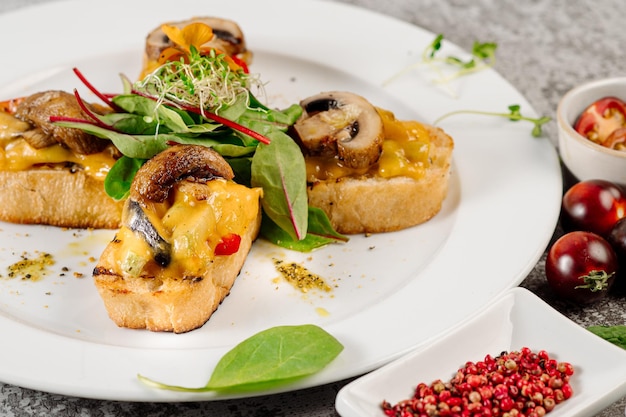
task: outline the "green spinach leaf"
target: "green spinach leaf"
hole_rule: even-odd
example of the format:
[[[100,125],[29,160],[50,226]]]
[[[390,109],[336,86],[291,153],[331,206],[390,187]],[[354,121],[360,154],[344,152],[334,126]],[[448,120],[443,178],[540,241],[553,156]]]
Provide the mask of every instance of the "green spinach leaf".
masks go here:
[[[118,159],[105,178],[104,185],[105,190],[109,196],[118,201],[128,197],[129,192],[132,181],[137,171],[143,164],[146,160],[126,157],[127,156],[123,156],[119,159]]]
[[[210,391],[233,392],[245,392],[276,387],[313,374],[323,369],[341,353],[343,346],[337,339],[318,326],[308,324],[304,325],[289,325],[273,327],[260,332],[243,341],[223,356],[217,364],[206,387],[192,388],[162,384],[138,374],[139,379],[148,385],[157,388],[179,391],[197,392]]]
[[[308,199],[306,189],[306,176],[304,158],[297,144],[283,132],[275,131],[268,135],[271,141],[269,145],[259,145],[252,159],[251,174],[251,186],[263,188],[263,196],[262,203],[265,214],[282,229],[286,231],[291,237],[297,240],[304,238],[307,232],[308,220]]]
[[[302,252],[308,252],[331,243],[344,242],[348,241],[347,237],[336,232],[332,226],[325,212],[317,208],[309,207],[308,212],[308,224],[307,233],[304,239],[297,240],[293,238],[266,216],[263,216],[261,227],[261,235],[266,239],[276,245],[285,248]]]

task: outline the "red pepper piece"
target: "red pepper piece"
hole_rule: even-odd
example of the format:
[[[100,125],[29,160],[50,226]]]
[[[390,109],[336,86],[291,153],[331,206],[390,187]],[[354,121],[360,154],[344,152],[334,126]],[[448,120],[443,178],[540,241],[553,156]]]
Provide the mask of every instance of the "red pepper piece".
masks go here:
[[[614,149],[625,150],[626,148],[626,127],[622,127],[613,131],[606,139],[601,145]]]
[[[221,256],[226,255],[231,255],[237,252],[239,249],[241,241],[241,235],[230,233],[225,235],[216,246],[215,251],[215,255]]]

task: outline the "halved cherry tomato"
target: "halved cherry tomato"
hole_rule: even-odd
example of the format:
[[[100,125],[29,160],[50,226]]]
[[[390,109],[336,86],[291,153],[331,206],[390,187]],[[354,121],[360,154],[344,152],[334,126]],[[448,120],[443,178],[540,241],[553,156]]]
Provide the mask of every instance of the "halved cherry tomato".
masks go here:
[[[626,102],[616,97],[609,96],[600,99],[591,104],[585,109],[574,124],[574,129],[583,136],[601,145],[615,149],[626,147],[626,133],[611,137],[612,133],[621,128],[626,128]]]
[[[609,148],[620,150],[626,150],[626,127],[622,127],[617,129],[612,132],[602,144]]]
[[[580,230],[592,232],[605,237],[609,234],[617,221],[626,216],[626,192],[619,186],[609,181],[603,180],[586,180],[575,184],[567,190],[562,199],[562,225],[567,231]]]
[[[549,285],[559,297],[580,304],[589,304],[604,298],[613,285],[619,264],[615,252],[607,240],[593,233],[581,231],[574,231],[564,235],[555,242],[549,249],[545,264],[545,273]]]
[[[231,255],[237,252],[239,249],[241,241],[241,236],[237,234],[231,233],[222,237],[221,241],[216,245],[215,251],[215,255]]]

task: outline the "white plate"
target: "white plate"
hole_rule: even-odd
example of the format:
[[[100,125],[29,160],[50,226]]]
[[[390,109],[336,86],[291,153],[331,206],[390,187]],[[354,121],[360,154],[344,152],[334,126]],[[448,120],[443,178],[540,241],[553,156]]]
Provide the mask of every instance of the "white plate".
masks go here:
[[[256,332],[274,325],[316,323],[342,341],[346,349],[333,363],[317,375],[282,389],[288,390],[319,385],[368,372],[430,341],[518,284],[538,261],[554,230],[560,206],[561,180],[558,158],[548,139],[530,137],[531,126],[500,119],[458,115],[442,125],[457,141],[449,195],[441,212],[427,224],[397,233],[353,237],[347,245],[329,247],[310,254],[292,253],[258,241],[231,293],[205,327],[184,335],[158,334],[117,328],[108,318],[89,276],[96,260],[113,231],[76,231],[1,224],[0,275],[24,253],[51,252],[56,262],[48,276],[37,282],[5,278],[0,281],[0,380],[29,388],[92,398],[141,401],[183,401],[215,399],[215,394],[189,394],[149,389],[136,380],[137,373],[171,384],[195,387],[205,385],[217,360],[237,343]],[[140,71],[145,35],[164,21],[188,18],[195,15],[215,15],[238,20],[255,55],[252,71],[260,73],[272,104],[287,104],[324,90],[342,89],[361,93],[377,105],[395,111],[399,117],[430,121],[454,109],[506,110],[510,104],[518,104],[531,116],[534,110],[520,94],[493,70],[486,71],[452,82],[456,98],[433,84],[426,74],[410,73],[383,88],[384,81],[418,59],[435,34],[390,18],[350,6],[320,1],[299,1],[296,9],[290,0],[248,1],[178,1],[175,8],[166,0],[124,0],[59,2],[0,16],[1,33],[21,42],[5,42],[2,54],[12,62],[1,66],[0,100],[46,89],[79,89],[85,98],[92,99],[70,70],[77,66],[91,82],[105,92],[120,92],[119,72],[134,78]],[[271,257],[299,262],[337,286],[330,294],[301,294],[277,278]],[[453,45],[445,44],[442,54],[467,55]],[[84,273],[84,278],[74,278],[73,272]],[[61,277],[61,267],[71,270]]]
[[[515,288],[477,315],[457,326],[434,343],[413,352],[350,383],[341,389],[336,400],[336,408],[342,417],[367,417],[384,416],[379,405],[384,399],[393,404],[412,396],[414,387],[421,382],[429,384],[436,379],[447,380],[468,361],[482,360],[487,354],[495,356],[504,351],[513,351],[528,347],[535,351],[543,349],[557,360],[571,363],[576,370],[570,380],[574,393],[572,397],[556,406],[550,414],[551,417],[569,417],[594,415],[626,394],[626,351],[604,340],[568,319],[526,289]]]

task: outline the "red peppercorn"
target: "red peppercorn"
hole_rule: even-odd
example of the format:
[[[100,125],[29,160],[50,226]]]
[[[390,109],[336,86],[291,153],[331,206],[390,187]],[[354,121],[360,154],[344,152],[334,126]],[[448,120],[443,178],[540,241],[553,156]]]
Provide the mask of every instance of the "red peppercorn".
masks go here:
[[[385,401],[382,402],[382,408],[386,416],[395,417],[467,416],[502,417],[543,417],[559,403],[571,397],[573,393],[569,380],[574,371],[573,366],[566,362],[558,362],[549,356],[547,351],[541,350],[536,353],[524,346],[520,351],[504,352],[497,356],[486,355],[483,361],[465,363],[448,382],[437,380],[429,384],[421,383],[417,385],[412,398],[393,405]]]

